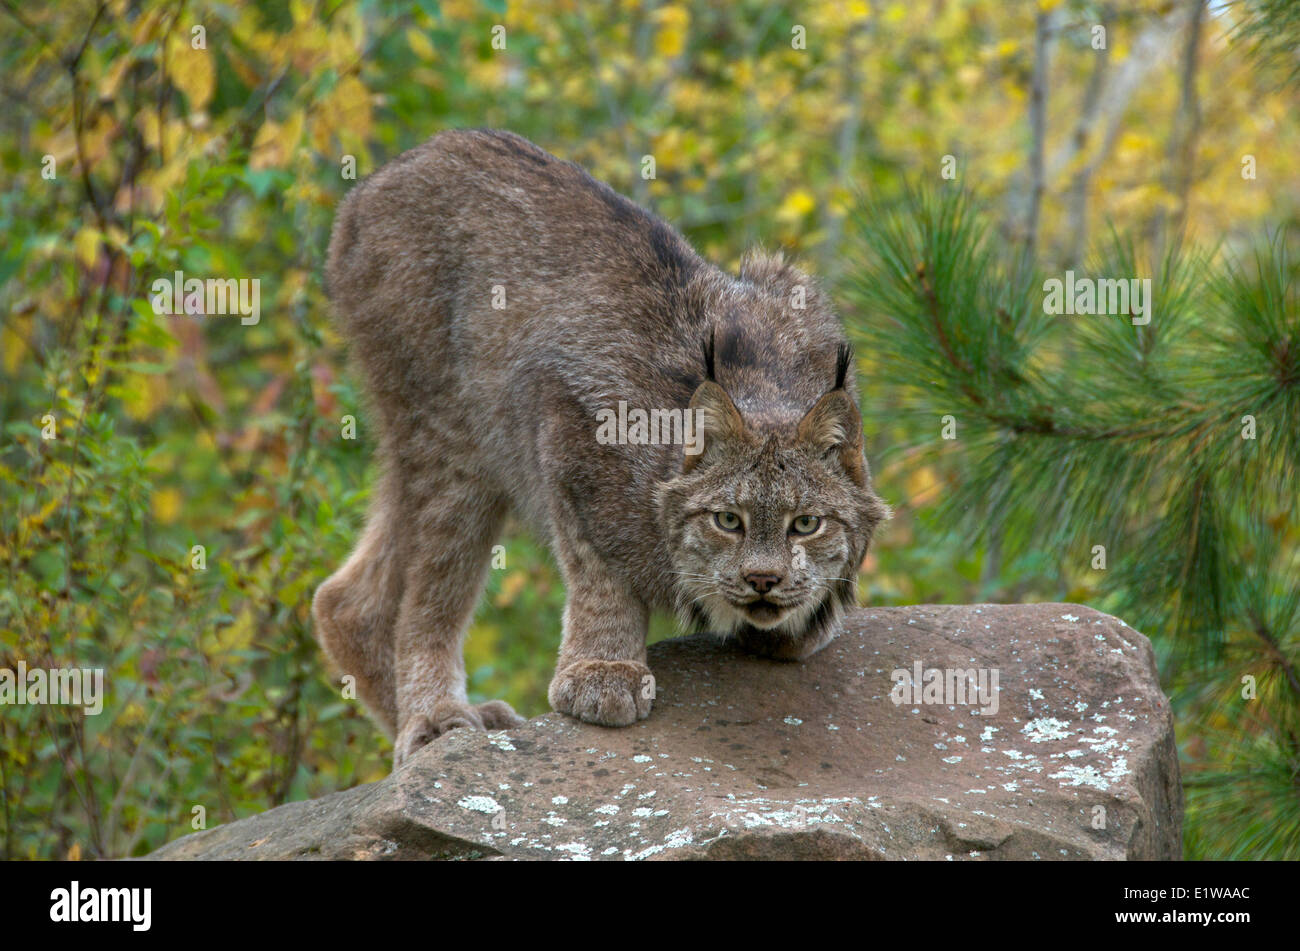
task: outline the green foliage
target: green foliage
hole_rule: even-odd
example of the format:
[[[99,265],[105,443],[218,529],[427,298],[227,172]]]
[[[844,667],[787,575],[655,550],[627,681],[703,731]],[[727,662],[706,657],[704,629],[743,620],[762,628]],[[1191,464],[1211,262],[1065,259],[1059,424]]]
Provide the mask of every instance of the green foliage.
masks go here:
[[[1300,58],[1295,53],[1300,47],[1300,7],[1291,0],[1237,0],[1231,7],[1233,14],[1239,18],[1235,33],[1236,38],[1247,46],[1256,62],[1267,72],[1273,75],[1280,84],[1295,85],[1300,79]]]
[[[954,188],[910,195],[899,208],[868,201],[856,221],[862,256],[845,292],[872,366],[872,388],[898,394],[915,457],[952,476],[936,522],[968,542],[996,542],[1004,554],[1048,553],[1060,578],[1096,584],[1095,602],[1154,638],[1181,723],[1196,731],[1184,734],[1190,856],[1300,857],[1295,777],[1300,769],[1300,683],[1295,670],[1300,651],[1300,523],[1294,511],[1300,452],[1300,276],[1283,233],[1264,239],[1246,260],[1216,260],[1192,248],[1175,249],[1154,265],[1114,234],[1081,279],[1152,276],[1151,322],[1134,324],[1134,313],[1106,316],[1050,316],[1045,312],[1046,276],[987,239],[968,195]],[[1249,776],[1249,810],[1241,810],[1242,788],[1228,781]],[[941,438],[941,418],[955,420],[956,439]],[[1257,682],[1257,697],[1242,689],[1246,676]],[[1102,570],[1095,546],[1103,546],[1108,560]]]

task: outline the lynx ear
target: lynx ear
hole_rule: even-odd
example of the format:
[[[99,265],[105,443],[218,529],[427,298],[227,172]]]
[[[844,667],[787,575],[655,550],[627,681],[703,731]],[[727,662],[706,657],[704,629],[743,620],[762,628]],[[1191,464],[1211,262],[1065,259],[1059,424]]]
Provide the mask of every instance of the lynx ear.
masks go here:
[[[823,395],[800,422],[797,431],[797,439],[814,450],[817,455],[826,456],[837,454],[840,463],[853,482],[864,488],[866,484],[866,472],[863,454],[861,417],[856,406],[846,390],[837,388]]]
[[[690,473],[701,461],[727,443],[744,439],[746,435],[744,422],[733,402],[722,386],[711,380],[706,380],[699,385],[691,398],[688,410],[693,420],[698,420],[699,452],[683,454],[682,474]]]

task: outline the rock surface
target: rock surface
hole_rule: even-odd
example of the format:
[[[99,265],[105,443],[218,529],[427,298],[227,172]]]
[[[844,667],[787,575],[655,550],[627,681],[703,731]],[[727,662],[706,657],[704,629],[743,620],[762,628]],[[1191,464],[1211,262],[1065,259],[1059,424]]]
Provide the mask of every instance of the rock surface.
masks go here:
[[[859,609],[850,616],[841,637],[807,662],[788,664],[753,658],[704,635],[659,642],[649,649],[658,693],[650,718],[624,730],[593,727],[551,712],[509,732],[455,731],[432,744],[386,780],[310,801],[299,802],[174,841],[149,857],[159,859],[424,859],[428,858],[597,859],[1159,859],[1181,858],[1182,794],[1169,704],[1159,688],[1149,640],[1113,617],[1074,604]],[[959,702],[903,702],[892,671],[914,672],[919,668],[997,670],[997,710],[980,697],[944,697]]]

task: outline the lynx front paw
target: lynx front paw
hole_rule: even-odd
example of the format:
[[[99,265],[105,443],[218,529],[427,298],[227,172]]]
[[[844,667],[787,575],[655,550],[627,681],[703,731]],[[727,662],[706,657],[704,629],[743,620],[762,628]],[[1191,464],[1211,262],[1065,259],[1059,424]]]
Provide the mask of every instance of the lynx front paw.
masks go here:
[[[626,726],[649,715],[654,694],[653,679],[647,665],[633,661],[609,661],[583,658],[558,669],[548,691],[549,701],[553,709],[590,723],[613,727]]]
[[[505,701],[495,700],[474,706],[452,702],[441,704],[430,714],[412,717],[399,731],[395,742],[394,755],[394,768],[399,767],[417,751],[451,729],[464,728],[483,730],[509,729],[527,722],[520,716]]]

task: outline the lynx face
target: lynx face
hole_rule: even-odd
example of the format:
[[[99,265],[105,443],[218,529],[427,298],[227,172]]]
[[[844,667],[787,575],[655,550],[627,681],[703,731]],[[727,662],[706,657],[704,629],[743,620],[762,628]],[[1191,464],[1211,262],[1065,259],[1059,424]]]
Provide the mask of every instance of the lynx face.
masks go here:
[[[737,637],[746,648],[786,660],[808,656],[833,638],[841,611],[855,602],[856,573],[877,524],[889,511],[871,489],[862,458],[860,417],[842,385],[824,395],[798,424],[758,431],[746,424],[724,389],[712,380],[700,385],[690,406],[705,410],[704,453],[685,459],[682,475],[660,486],[660,516],[676,576],[678,612],[683,622]]]

